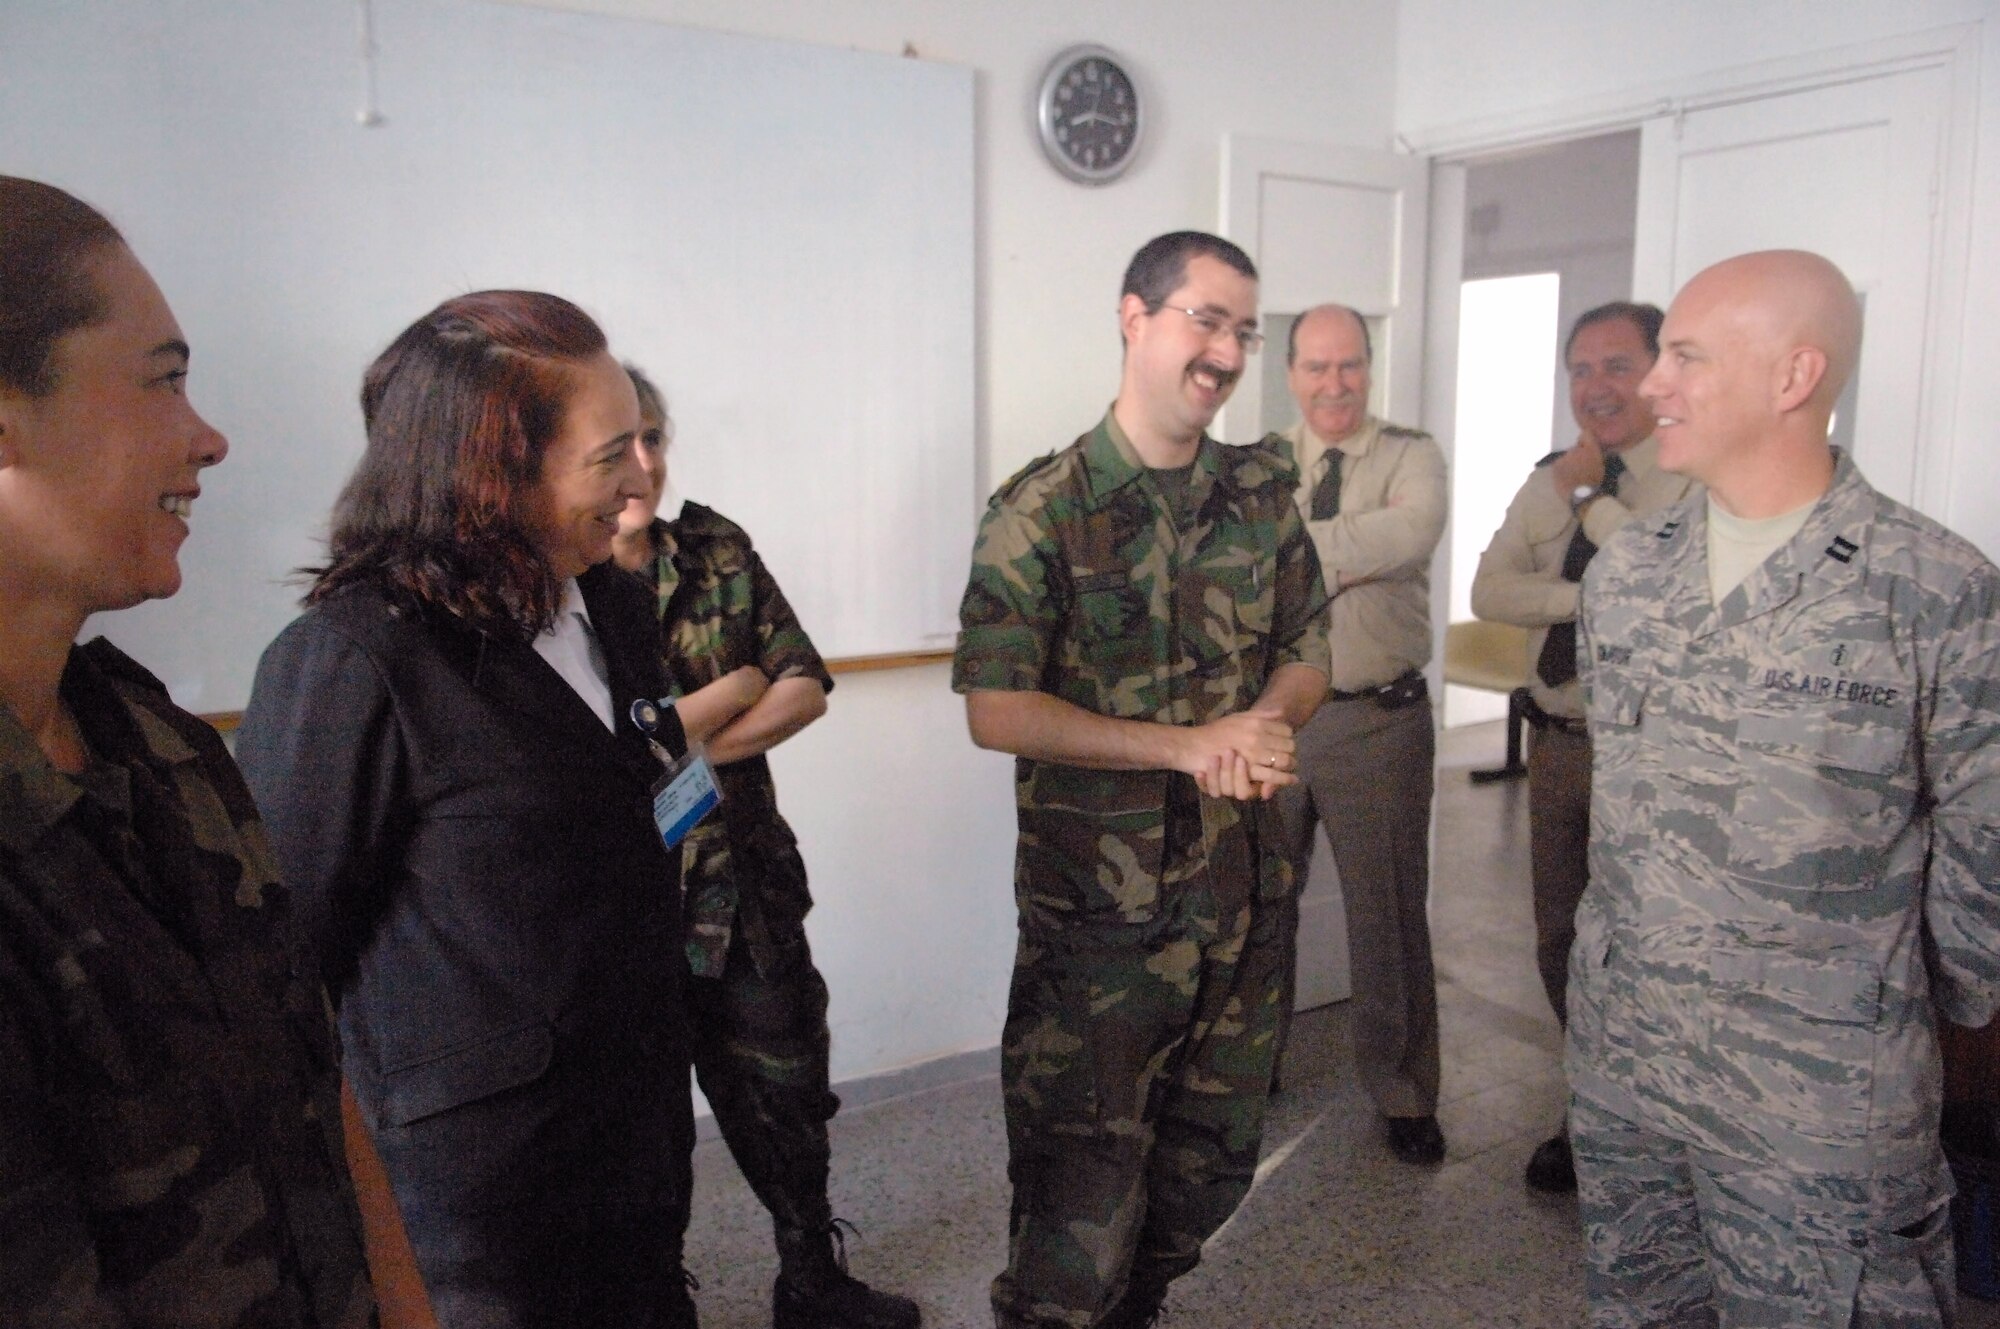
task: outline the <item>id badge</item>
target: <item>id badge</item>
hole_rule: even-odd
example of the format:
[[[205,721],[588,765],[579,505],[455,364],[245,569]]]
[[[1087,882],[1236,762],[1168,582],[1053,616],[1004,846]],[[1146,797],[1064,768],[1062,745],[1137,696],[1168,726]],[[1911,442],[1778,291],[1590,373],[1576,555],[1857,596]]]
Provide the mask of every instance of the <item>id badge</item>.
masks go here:
[[[657,828],[668,848],[676,848],[696,824],[719,804],[722,797],[711,766],[701,748],[693,748],[680,758],[669,762],[664,773],[651,789],[653,813]]]

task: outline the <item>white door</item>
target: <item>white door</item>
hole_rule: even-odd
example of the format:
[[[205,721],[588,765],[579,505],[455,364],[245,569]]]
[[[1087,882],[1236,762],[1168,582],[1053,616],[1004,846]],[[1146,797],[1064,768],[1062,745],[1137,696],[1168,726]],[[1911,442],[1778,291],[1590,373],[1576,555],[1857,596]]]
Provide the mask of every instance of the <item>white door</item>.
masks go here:
[[[1296,409],[1285,386],[1285,340],[1290,324],[1301,311],[1329,301],[1346,304],[1365,316],[1374,344],[1373,409],[1385,418],[1415,423],[1420,414],[1428,178],[1428,163],[1422,159],[1334,146],[1293,143],[1231,135],[1223,143],[1221,232],[1245,248],[1259,266],[1262,323],[1271,337],[1259,365],[1246,375],[1214,430],[1218,437],[1244,442],[1297,421]],[[1338,878],[1322,831],[1301,897],[1297,1008],[1304,1009],[1346,998],[1351,992],[1347,934]]]
[[[1763,248],[1804,248],[1824,254],[1844,270],[1864,300],[1865,328],[1860,370],[1834,433],[1874,485],[1896,499],[1939,510],[1943,495],[1924,493],[1926,344],[1938,244],[1943,138],[1949,108],[1950,72],[1934,65],[1785,94],[1726,101],[1649,121],[1643,127],[1634,273],[1635,298],[1662,303],[1700,268],[1736,253]]]

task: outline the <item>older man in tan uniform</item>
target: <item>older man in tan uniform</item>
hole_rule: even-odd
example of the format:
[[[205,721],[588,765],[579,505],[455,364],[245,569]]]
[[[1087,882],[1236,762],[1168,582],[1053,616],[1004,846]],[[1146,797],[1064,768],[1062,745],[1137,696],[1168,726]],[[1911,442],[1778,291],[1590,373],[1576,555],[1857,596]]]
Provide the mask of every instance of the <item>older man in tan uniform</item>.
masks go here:
[[[1586,883],[1592,753],[1574,654],[1580,578],[1594,551],[1629,521],[1672,505],[1690,492],[1692,481],[1658,469],[1653,413],[1637,388],[1657,358],[1662,312],[1654,305],[1616,302],[1588,310],[1574,323],[1564,350],[1572,410],[1580,431],[1576,446],[1544,457],[1528,477],[1479,563],[1470,596],[1475,616],[1533,629],[1528,646],[1533,666],[1529,782],[1531,869],[1539,973],[1558,1022],[1567,1023],[1566,988],[1576,909]],[[1557,1192],[1575,1189],[1569,1137],[1563,1130],[1536,1148],[1525,1177],[1534,1189]]]
[[[1358,1074],[1387,1123],[1389,1148],[1406,1163],[1436,1164],[1446,1148],[1436,1117],[1440,1067],[1436,991],[1427,914],[1429,826],[1434,786],[1435,726],[1422,670],[1432,656],[1428,570],[1447,517],[1443,453],[1428,435],[1382,422],[1367,413],[1372,352],[1365,322],[1351,309],[1330,305],[1309,310],[1294,323],[1288,353],[1288,380],[1304,418],[1294,429],[1266,440],[1298,466],[1296,501],[1318,554],[1330,604],[1331,686],[1326,703],[1296,736],[1301,783],[1279,793],[1279,810],[1298,879],[1304,881],[1316,823],[1325,823],[1341,881],[1354,977],[1354,1044]]]

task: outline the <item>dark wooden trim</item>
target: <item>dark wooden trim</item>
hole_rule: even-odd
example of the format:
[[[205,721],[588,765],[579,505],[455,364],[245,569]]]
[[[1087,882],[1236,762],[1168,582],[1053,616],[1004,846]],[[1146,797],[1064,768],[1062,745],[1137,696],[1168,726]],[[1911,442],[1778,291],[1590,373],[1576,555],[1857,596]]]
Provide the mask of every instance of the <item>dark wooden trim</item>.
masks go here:
[[[832,674],[852,673],[925,666],[941,663],[948,663],[954,658],[951,650],[937,650],[853,657],[828,661],[828,669]]]

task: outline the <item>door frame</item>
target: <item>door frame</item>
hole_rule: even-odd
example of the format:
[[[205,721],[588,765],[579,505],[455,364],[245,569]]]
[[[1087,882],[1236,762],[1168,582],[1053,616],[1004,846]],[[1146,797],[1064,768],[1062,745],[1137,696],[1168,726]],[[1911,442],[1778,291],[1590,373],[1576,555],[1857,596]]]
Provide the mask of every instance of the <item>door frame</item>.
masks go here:
[[[1471,163],[1496,154],[1640,127],[1661,117],[1835,86],[1915,69],[1944,68],[1949,76],[1942,147],[1931,187],[1937,246],[1927,303],[1923,380],[1920,384],[1913,498],[1917,509],[1943,517],[1956,447],[1954,419],[1963,356],[1958,332],[1964,321],[1974,186],[1979,24],[1959,24],[1752,64],[1727,66],[1635,88],[1626,92],[1416,130],[1398,136],[1401,147],[1431,157],[1430,274],[1423,381],[1423,423],[1441,439],[1451,439],[1456,376],[1457,286],[1441,260],[1464,252],[1463,171]]]

